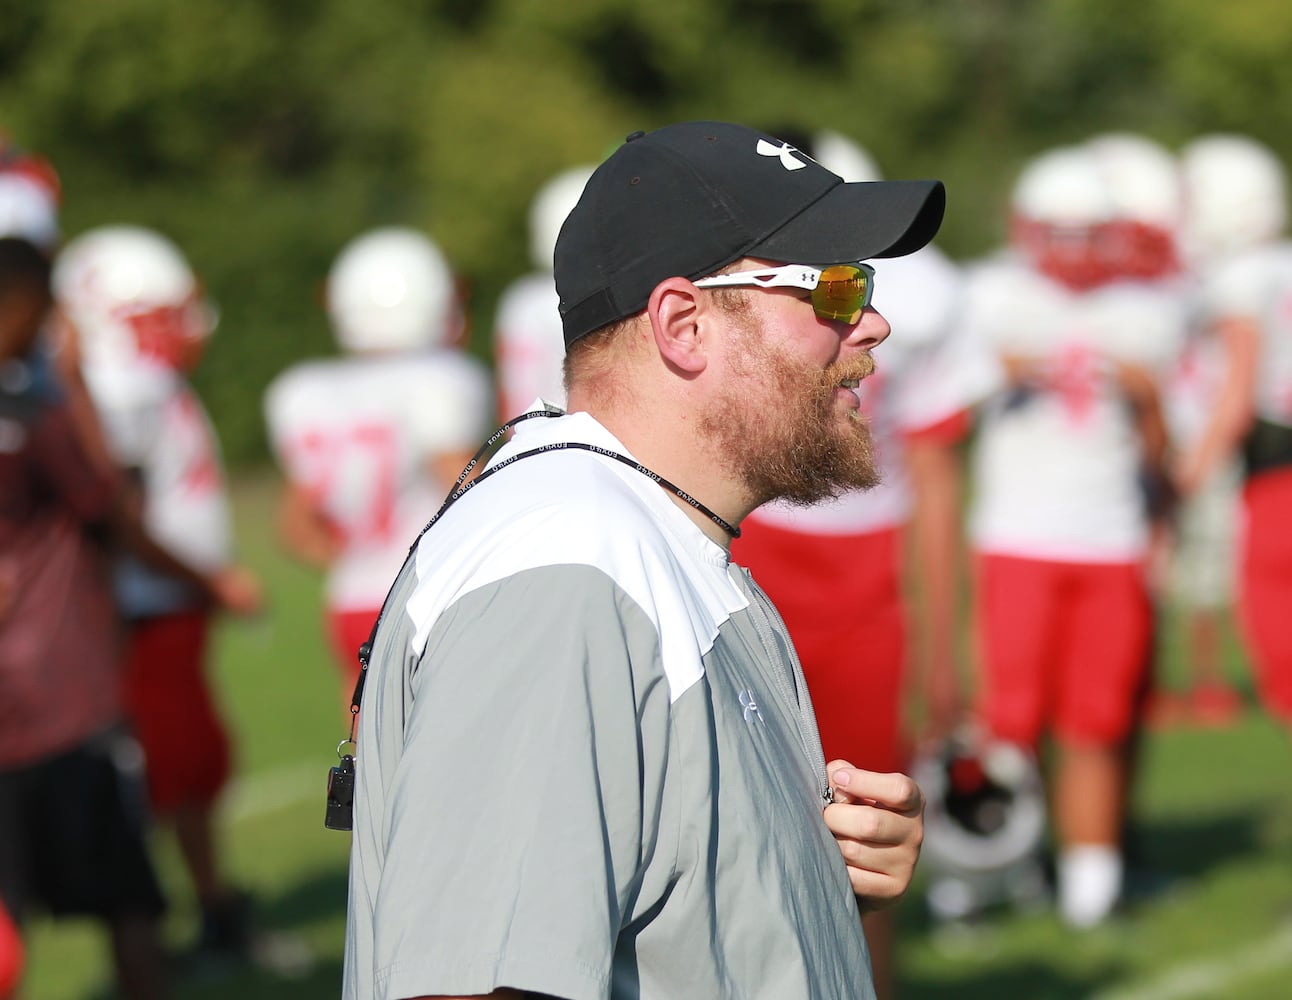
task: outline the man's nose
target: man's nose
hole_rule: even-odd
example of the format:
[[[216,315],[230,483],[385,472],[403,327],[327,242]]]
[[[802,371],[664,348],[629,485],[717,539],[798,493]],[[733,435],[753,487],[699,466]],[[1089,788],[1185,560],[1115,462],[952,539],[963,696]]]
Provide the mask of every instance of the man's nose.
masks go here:
[[[844,340],[845,345],[870,350],[877,346],[887,338],[891,331],[890,323],[873,307],[867,307],[858,321]]]

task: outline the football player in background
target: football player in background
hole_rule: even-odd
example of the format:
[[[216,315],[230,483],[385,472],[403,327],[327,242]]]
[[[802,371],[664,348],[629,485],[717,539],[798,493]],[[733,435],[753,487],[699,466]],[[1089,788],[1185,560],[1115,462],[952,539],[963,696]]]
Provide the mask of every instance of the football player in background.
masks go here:
[[[280,502],[279,531],[286,549],[304,562],[327,571],[324,600],[327,632],[343,675],[343,696],[348,707],[359,669],[357,650],[367,641],[388,590],[419,532],[436,510],[491,427],[494,409],[488,370],[460,346],[465,319],[449,266],[439,248],[425,235],[409,228],[385,227],[363,233],[343,247],[327,278],[326,301],[333,332],[345,356],[299,362],[278,376],[265,393],[264,408],[271,444],[286,481]]]
[[[992,737],[1035,749],[1048,736],[1056,750],[1048,783],[1058,855],[1058,907],[1065,922],[1085,928],[1105,919],[1121,897],[1123,878],[1121,842],[1131,738],[1150,657],[1153,617],[1147,575],[1152,518],[1145,492],[1163,492],[1166,437],[1158,384],[1183,339],[1184,311],[1178,297],[1143,282],[1118,281],[1109,247],[1116,243],[1116,200],[1093,149],[1067,148],[1041,155],[1024,170],[1013,190],[1012,253],[978,266],[970,275],[964,317],[974,335],[999,361],[1008,379],[982,410],[974,453],[975,496],[970,513],[970,533],[977,560],[976,612],[979,649],[979,712]]]
[[[955,645],[961,557],[960,444],[969,426],[968,412],[994,385],[997,370],[956,329],[962,288],[959,270],[931,244],[908,256],[875,262],[875,306],[889,321],[893,334],[876,353],[876,371],[855,387],[872,439],[881,485],[807,508],[776,501],[759,508],[743,522],[741,538],[732,541],[732,559],[750,569],[783,617],[803,666],[827,757],[850,759],[879,772],[907,770],[911,749],[906,716],[914,703],[927,710],[923,737],[945,738],[957,722],[960,709]],[[848,181],[877,181],[881,176],[867,152],[836,132],[804,136],[787,129],[771,131]],[[879,997],[893,997],[894,919],[889,910],[864,917]],[[911,624],[918,640],[907,642]]]
[[[1206,265],[1201,314],[1224,352],[1224,378],[1208,419],[1193,449],[1181,457],[1176,477],[1186,495],[1203,490],[1237,447],[1243,459],[1242,509],[1244,527],[1238,549],[1239,619],[1263,703],[1272,716],[1285,724],[1292,723],[1292,631],[1285,620],[1292,605],[1292,535],[1287,512],[1292,509],[1292,243],[1280,238],[1287,220],[1285,167],[1267,147],[1246,136],[1218,134],[1199,137],[1181,152],[1187,204],[1186,237],[1192,260]]]
[[[559,302],[552,273],[553,253],[560,227],[581,194],[593,168],[580,166],[568,169],[551,178],[534,196],[529,213],[530,252],[534,270],[512,282],[500,297],[495,318],[494,345],[500,416],[504,422],[524,412],[539,398],[564,407],[563,367],[565,348],[558,306]]]
[[[68,329],[63,351],[76,353],[112,458],[134,486],[133,496],[146,530],[165,550],[212,581],[221,607],[239,614],[253,614],[260,606],[259,582],[233,562],[229,506],[217,438],[204,407],[186,380],[215,324],[215,314],[182,252],[166,236],[142,227],[119,225],[93,229],[70,241],[57,257],[53,279],[56,298]],[[215,816],[218,799],[232,769],[228,729],[209,679],[210,629],[214,610],[208,594],[190,579],[159,570],[124,552],[114,562],[114,595],[126,628],[123,671],[125,702],[133,731],[144,751],[150,804],[157,818],[172,825],[202,913],[195,957],[247,958],[252,944],[248,896],[229,883],[221,860]]]
[[[1241,708],[1241,698],[1224,677],[1221,643],[1231,598],[1239,473],[1235,451],[1218,461],[1203,482],[1188,482],[1185,496],[1177,497],[1176,475],[1194,452],[1224,383],[1224,348],[1200,317],[1196,282],[1186,280],[1186,263],[1181,242],[1186,202],[1178,159],[1155,141],[1128,133],[1108,133],[1089,142],[1111,187],[1115,215],[1108,244],[1113,274],[1120,280],[1145,282],[1178,297],[1187,306],[1188,328],[1180,353],[1168,368],[1163,388],[1163,404],[1172,453],[1172,496],[1150,498],[1155,512],[1155,551],[1150,564],[1159,606],[1171,599],[1183,616],[1187,639],[1184,645],[1187,689],[1180,693],[1156,680],[1145,707],[1149,723],[1186,722],[1217,725],[1231,721]]]

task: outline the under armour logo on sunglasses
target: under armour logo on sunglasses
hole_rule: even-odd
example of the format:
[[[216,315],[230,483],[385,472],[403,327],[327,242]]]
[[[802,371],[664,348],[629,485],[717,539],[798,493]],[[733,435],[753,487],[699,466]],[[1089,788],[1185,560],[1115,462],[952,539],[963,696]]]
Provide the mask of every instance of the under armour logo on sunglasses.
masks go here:
[[[768,157],[779,157],[781,164],[786,170],[791,171],[803,168],[807,164],[793,154],[799,151],[787,142],[783,142],[779,147],[763,139],[759,139],[756,148],[757,154]]]

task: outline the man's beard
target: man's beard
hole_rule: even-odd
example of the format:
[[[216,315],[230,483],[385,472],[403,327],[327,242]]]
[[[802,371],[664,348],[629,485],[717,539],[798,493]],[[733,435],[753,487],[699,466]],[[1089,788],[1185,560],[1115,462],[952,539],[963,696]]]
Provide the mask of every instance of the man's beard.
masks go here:
[[[879,482],[869,428],[859,412],[842,413],[835,394],[842,381],[867,377],[875,368],[869,353],[822,369],[798,362],[768,344],[761,330],[747,330],[733,372],[733,386],[701,417],[700,428],[716,445],[720,461],[743,483],[756,505],[779,498],[795,506],[808,506],[852,490],[870,489]]]

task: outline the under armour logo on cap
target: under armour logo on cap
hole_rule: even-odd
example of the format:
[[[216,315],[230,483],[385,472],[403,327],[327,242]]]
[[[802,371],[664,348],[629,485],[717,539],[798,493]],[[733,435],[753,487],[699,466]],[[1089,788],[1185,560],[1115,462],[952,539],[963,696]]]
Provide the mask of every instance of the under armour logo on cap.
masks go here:
[[[806,166],[805,162],[794,155],[798,150],[787,142],[783,142],[779,147],[764,139],[759,139],[756,148],[757,154],[768,157],[779,157],[782,166],[788,171],[798,170]]]

